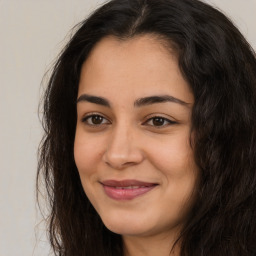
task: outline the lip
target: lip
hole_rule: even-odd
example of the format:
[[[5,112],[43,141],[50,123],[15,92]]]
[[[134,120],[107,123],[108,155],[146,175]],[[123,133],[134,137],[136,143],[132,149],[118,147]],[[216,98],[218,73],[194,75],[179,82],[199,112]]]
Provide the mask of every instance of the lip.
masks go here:
[[[119,181],[115,180],[105,180],[101,182],[100,182],[103,186],[106,195],[113,199],[118,200],[131,200],[145,194],[155,188],[158,184],[154,183],[145,182],[136,180],[123,180]]]

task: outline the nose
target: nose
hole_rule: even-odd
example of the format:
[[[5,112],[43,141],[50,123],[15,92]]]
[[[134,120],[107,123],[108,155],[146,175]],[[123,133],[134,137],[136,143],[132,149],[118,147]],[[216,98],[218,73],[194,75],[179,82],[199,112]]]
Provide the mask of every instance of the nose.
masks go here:
[[[121,170],[129,166],[133,166],[142,162],[144,158],[142,149],[139,143],[139,139],[135,132],[131,129],[130,129],[125,125],[120,125],[113,130],[111,136],[109,137],[106,149],[103,155],[103,161],[109,166],[115,169]]]

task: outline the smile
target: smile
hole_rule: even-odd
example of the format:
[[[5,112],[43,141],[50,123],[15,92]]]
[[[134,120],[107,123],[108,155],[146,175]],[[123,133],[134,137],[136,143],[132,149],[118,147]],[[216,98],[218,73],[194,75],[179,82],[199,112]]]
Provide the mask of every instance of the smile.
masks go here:
[[[101,183],[107,196],[113,199],[118,200],[131,200],[144,194],[150,191],[158,185],[159,184],[150,183],[134,180],[124,180],[120,181],[112,180],[106,180],[102,182]]]

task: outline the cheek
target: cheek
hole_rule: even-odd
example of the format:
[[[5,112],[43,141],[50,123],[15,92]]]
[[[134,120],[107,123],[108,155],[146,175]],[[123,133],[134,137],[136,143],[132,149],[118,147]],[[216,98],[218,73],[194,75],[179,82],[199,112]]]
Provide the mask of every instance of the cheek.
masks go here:
[[[160,143],[155,142],[154,146],[151,151],[151,156],[150,158],[152,163],[163,176],[163,184],[165,189],[163,198],[167,201],[169,201],[172,209],[168,209],[168,203],[165,207],[167,212],[176,210],[177,214],[184,211],[184,216],[190,207],[189,205],[193,204],[194,199],[194,190],[196,189],[198,176],[198,168],[195,163],[194,160],[193,152],[190,145],[189,137],[189,133],[185,133],[175,134],[175,136],[170,136]]]
[[[82,185],[85,193],[93,205],[96,205],[97,200],[95,200],[95,193],[93,193],[94,189],[93,187],[97,181],[97,171],[98,165],[101,157],[102,147],[102,142],[98,139],[92,139],[84,134],[77,131],[74,144],[74,155],[75,161],[79,174]]]
[[[189,132],[184,132],[182,133],[178,133],[171,136],[166,136],[165,140],[159,141],[155,141],[153,145],[155,146],[151,148],[151,155],[150,159],[154,162],[154,165],[158,167],[158,169],[163,171],[167,175],[174,175],[180,176],[187,175],[188,170],[192,168],[193,170],[194,163],[193,152],[190,145],[189,140]]]
[[[97,137],[93,138],[93,139],[88,136],[86,136],[81,132],[78,130],[76,133],[74,145],[74,154],[75,162],[79,172],[81,178],[81,180],[83,176],[88,176],[93,174],[102,155],[104,143],[101,141],[100,136],[98,139]]]
[[[81,182],[85,193],[87,197],[98,212],[100,208],[98,204],[99,200],[97,194],[95,191],[95,186],[98,187],[98,170],[101,163],[102,156],[104,151],[104,145],[106,145],[103,137],[99,136],[88,136],[82,131],[78,129],[76,133],[74,145],[74,155],[75,161],[80,177]]]

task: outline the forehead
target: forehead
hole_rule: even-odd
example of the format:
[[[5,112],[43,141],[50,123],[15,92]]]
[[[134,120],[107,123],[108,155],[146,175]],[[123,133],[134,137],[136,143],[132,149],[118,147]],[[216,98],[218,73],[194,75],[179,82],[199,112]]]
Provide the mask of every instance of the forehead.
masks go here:
[[[79,94],[83,93],[94,94],[104,96],[115,97],[117,92],[119,99],[123,94],[132,95],[135,97],[148,96],[152,94],[171,94],[172,96],[180,98],[188,102],[193,102],[193,95],[188,84],[184,79],[180,71],[175,53],[165,47],[163,43],[154,36],[145,35],[125,40],[120,40],[114,37],[107,37],[102,39],[94,48],[84,63],[82,67],[79,86]]]

